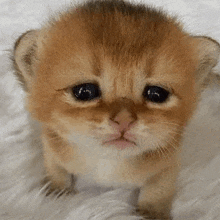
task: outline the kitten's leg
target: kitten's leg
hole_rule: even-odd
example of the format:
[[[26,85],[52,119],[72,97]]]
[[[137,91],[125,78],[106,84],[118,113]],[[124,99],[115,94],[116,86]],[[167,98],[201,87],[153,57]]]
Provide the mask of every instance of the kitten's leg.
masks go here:
[[[173,167],[169,168],[153,177],[150,181],[146,182],[148,183],[142,187],[141,188],[138,203],[138,210],[140,214],[148,218],[153,219],[167,219],[165,220],[171,219],[170,213],[173,199],[175,192],[175,184],[177,175],[177,171],[178,170]]]
[[[63,164],[67,161],[67,157],[71,155],[69,150],[69,146],[55,133],[46,131],[43,135],[43,139],[42,137],[43,142],[44,162],[44,164],[46,172],[46,182],[49,183],[49,192],[55,192],[59,193],[60,191],[69,192],[71,191],[74,192],[73,187],[74,183],[73,179],[73,175],[69,174],[65,169]]]
[[[52,160],[55,158],[49,157],[44,157],[44,161],[46,172],[46,182],[50,183],[49,184],[49,191],[52,192],[56,191],[58,192],[66,189],[70,187],[71,183],[70,180],[70,176],[65,169],[56,164],[56,161]]]

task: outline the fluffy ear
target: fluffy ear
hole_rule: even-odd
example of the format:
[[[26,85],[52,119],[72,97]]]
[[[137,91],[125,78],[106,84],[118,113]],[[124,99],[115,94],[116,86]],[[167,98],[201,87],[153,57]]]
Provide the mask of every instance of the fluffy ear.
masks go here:
[[[197,53],[199,57],[199,64],[197,74],[197,81],[199,86],[206,84],[209,81],[209,77],[213,77],[211,75],[213,74],[212,69],[214,67],[218,64],[219,59],[220,55],[220,44],[214,40],[208,37],[193,37],[195,41],[194,42],[196,46]]]
[[[36,45],[38,35],[38,31],[34,30],[31,30],[21,35],[16,42],[14,48],[14,56],[13,58],[14,62],[14,66],[16,70],[16,76],[17,74],[19,80],[22,84],[25,90],[29,92],[31,82],[33,78],[34,74],[33,67],[33,63],[34,63],[36,59],[36,55],[37,43]]]

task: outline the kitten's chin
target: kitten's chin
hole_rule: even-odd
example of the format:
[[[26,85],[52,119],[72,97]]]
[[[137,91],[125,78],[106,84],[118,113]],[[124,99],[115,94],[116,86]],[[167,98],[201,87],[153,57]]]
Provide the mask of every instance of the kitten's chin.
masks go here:
[[[143,149],[142,149],[139,147],[130,142],[120,141],[111,141],[110,143],[102,144],[97,144],[92,146],[86,145],[77,145],[79,146],[78,150],[79,149],[83,155],[88,155],[88,157],[91,157],[99,159],[116,159],[116,160],[120,159],[124,159],[134,157],[143,153]]]
[[[144,151],[139,148],[134,146],[133,144],[129,143],[115,143],[113,144],[109,144],[107,147],[106,145],[101,147],[97,148],[97,151],[96,151],[99,158],[106,159],[126,159],[134,157],[143,153],[143,152]]]

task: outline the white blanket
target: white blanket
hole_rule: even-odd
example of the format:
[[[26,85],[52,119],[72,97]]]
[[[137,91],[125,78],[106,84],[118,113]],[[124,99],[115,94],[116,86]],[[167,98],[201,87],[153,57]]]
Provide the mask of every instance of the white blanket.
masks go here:
[[[36,1],[24,0],[0,0],[0,119],[0,220],[7,220],[89,220],[125,220],[137,220],[142,218],[131,214],[137,198],[137,193],[123,189],[105,189],[90,185],[82,180],[76,182],[80,192],[77,196],[58,199],[42,196],[39,185],[43,176],[42,155],[38,124],[30,120],[28,114],[24,108],[24,94],[12,73],[11,63],[9,58],[14,42],[19,35],[29,29],[37,28],[58,10],[64,10],[72,0],[40,0]],[[182,163],[183,165],[178,182],[178,192],[172,210],[174,220],[220,220],[220,86],[214,85],[207,89],[203,95],[202,101],[192,122],[187,129],[183,145]],[[189,0],[143,0],[142,2],[159,6],[173,15],[177,15],[184,24],[187,30],[196,35],[207,35],[220,41],[220,0],[199,0],[195,1]]]

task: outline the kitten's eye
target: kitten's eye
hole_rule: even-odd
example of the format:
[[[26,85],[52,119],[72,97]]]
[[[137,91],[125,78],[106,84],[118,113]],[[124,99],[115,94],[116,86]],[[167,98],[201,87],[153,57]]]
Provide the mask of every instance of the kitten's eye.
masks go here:
[[[73,96],[74,94],[75,98],[81,101],[89,101],[100,97],[101,95],[101,93],[98,85],[96,84],[89,83],[85,83],[76,86],[72,88]]]
[[[155,103],[162,103],[166,101],[169,95],[169,92],[166,90],[160,87],[156,86],[146,86],[144,90],[143,95],[145,99]]]

